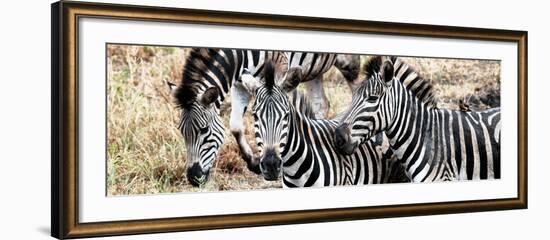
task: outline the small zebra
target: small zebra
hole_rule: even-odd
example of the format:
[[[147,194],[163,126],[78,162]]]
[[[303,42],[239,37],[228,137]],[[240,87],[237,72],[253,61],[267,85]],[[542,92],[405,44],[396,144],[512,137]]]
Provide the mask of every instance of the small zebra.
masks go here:
[[[395,57],[390,58],[377,56],[370,59],[364,68],[366,78],[360,87],[354,91],[351,105],[345,114],[335,133],[337,147],[342,154],[353,154],[356,147],[382,131],[387,135],[394,153],[404,166],[410,178],[415,182],[484,179],[497,179],[501,178],[500,159],[500,131],[501,127],[500,108],[494,108],[483,111],[473,112],[456,111],[437,108],[431,85],[419,76],[419,74],[400,59]]]
[[[300,82],[302,73],[298,71],[294,78],[289,78],[278,84],[275,80],[274,67],[268,62],[264,68],[264,83],[255,81],[251,78],[243,78],[243,83],[248,90],[255,93],[255,99],[252,109],[257,146],[261,157],[260,162],[260,168],[265,179],[272,181],[278,180],[282,171],[284,187],[301,187],[369,184],[395,182],[403,182],[404,170],[399,164],[393,164],[388,158],[392,156],[387,150],[388,144],[384,148],[382,134],[375,140],[371,140],[361,146],[350,156],[340,155],[335,151],[333,138],[335,129],[338,123],[336,120],[315,119],[312,112],[308,110],[308,101],[297,94],[295,89]],[[287,93],[293,91],[293,97],[289,100]]]
[[[246,161],[248,169],[256,173],[260,172],[257,160],[254,156],[251,148],[245,138],[244,133],[243,116],[250,100],[250,94],[242,87],[241,80],[242,73],[248,73],[257,79],[261,77],[265,60],[274,62],[278,71],[286,74],[276,77],[280,79],[291,78],[296,70],[311,69],[312,74],[325,69],[316,66],[323,63],[333,65],[334,62],[325,61],[321,62],[312,60],[324,58],[330,54],[304,53],[299,53],[304,61],[297,61],[303,65],[299,65],[293,60],[289,71],[288,53],[273,51],[264,51],[233,49],[193,48],[186,59],[181,82],[177,85],[168,83],[177,104],[181,110],[178,128],[182,133],[187,151],[187,178],[192,185],[199,186],[208,180],[209,172],[215,161],[219,150],[224,141],[224,128],[219,114],[221,105],[231,90],[231,102],[230,129],[232,134],[237,140],[242,158]],[[311,79],[302,79],[306,81]],[[346,66],[342,65],[342,69]]]

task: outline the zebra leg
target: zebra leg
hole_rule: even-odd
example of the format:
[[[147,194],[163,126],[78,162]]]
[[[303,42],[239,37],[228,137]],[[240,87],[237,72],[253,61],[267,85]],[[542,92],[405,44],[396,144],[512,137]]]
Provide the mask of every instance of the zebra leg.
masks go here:
[[[243,116],[246,111],[247,106],[250,100],[250,95],[240,83],[236,83],[232,85],[231,96],[231,105],[230,126],[230,130],[232,134],[235,138],[239,147],[241,156],[247,164],[247,168],[251,171],[255,173],[260,174],[259,161],[255,158],[252,150],[245,137],[244,124]]]
[[[304,83],[308,98],[311,101],[312,107],[315,113],[315,117],[318,119],[322,119],[327,118],[330,106],[328,99],[325,94],[322,82],[322,75],[312,80]]]
[[[345,54],[338,54],[334,66],[341,72],[349,86],[352,91],[359,86],[361,82],[359,78],[358,78],[360,70],[360,64],[361,60],[359,55]]]

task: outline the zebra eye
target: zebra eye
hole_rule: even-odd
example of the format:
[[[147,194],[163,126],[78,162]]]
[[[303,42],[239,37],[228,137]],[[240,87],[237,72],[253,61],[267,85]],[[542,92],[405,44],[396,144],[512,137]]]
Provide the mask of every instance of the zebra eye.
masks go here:
[[[208,127],[207,126],[205,127],[200,127],[199,130],[201,134],[206,134],[208,131]]]
[[[283,118],[284,121],[288,121],[289,116],[289,112],[286,112]]]
[[[370,95],[372,96],[367,97],[365,100],[370,103],[376,103],[377,99],[378,101],[378,96]]]

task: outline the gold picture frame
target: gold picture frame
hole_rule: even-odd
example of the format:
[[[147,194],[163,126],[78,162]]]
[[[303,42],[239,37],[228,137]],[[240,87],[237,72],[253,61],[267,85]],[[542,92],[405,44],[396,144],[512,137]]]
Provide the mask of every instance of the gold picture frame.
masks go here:
[[[303,223],[423,215],[527,208],[527,31],[519,31],[397,23],[274,15],[153,7],[91,3],[63,1],[52,4],[52,160],[51,235],[60,239],[99,236],[228,228]],[[518,101],[518,145],[517,168],[518,174],[517,197],[506,199],[484,200],[363,207],[276,212],[158,219],[147,219],[126,221],[79,223],[78,180],[79,125],[78,90],[78,25],[79,17],[86,17],[150,21],[247,26],[284,29],[314,30],[336,32],[371,33],[375,34],[497,41],[517,43]]]

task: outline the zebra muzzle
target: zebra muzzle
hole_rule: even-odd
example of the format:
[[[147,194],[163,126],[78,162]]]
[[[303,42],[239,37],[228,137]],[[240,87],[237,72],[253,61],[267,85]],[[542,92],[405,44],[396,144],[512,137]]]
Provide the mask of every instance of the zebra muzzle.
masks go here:
[[[194,163],[191,167],[187,169],[187,178],[190,184],[196,187],[199,187],[203,185],[208,181],[209,171],[203,171],[202,167],[198,163]]]
[[[349,124],[343,122],[340,126],[335,129],[335,146],[337,150],[340,154],[349,155],[353,154],[354,150],[355,152],[356,144],[352,143],[350,128]]]
[[[281,158],[277,156],[274,152],[268,151],[260,161],[260,168],[265,180],[270,181],[277,181],[281,173],[282,163],[282,162]]]

